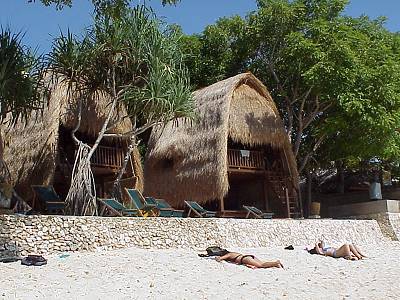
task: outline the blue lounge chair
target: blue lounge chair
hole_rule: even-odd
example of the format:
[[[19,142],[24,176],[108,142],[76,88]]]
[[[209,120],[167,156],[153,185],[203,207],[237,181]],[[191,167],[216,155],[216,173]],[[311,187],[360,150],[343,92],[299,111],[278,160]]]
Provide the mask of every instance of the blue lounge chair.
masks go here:
[[[147,204],[145,199],[141,193],[141,192],[135,189],[131,189],[125,188],[126,191],[131,201],[132,206],[139,210],[143,217],[144,216],[158,216],[160,212],[156,205],[151,204]]]
[[[115,215],[123,217],[124,216],[135,217],[140,216],[139,210],[135,209],[129,209],[127,208],[122,204],[113,198],[107,199],[103,199],[99,198],[97,199],[103,206],[103,208],[100,213],[101,216],[104,216],[106,211],[107,210]]]
[[[64,214],[65,204],[65,202],[61,200],[59,196],[51,185],[31,185],[31,187],[34,193],[34,202],[36,198],[37,199],[44,205],[47,213],[52,214]]]
[[[162,217],[183,217],[184,211],[182,210],[177,210],[170,206],[169,203],[162,199],[156,199],[152,197],[145,197],[145,200],[147,204],[154,205],[158,208],[160,212],[159,216]]]
[[[270,212],[263,212],[259,209],[253,206],[249,206],[243,205],[243,208],[246,209],[247,213],[246,218],[249,218],[250,216],[251,215],[255,217],[255,218],[272,219],[274,213]]]
[[[216,212],[206,210],[200,205],[197,202],[193,201],[184,201],[185,203],[189,208],[188,217],[190,217],[191,212],[192,212],[199,217],[214,217],[216,216]]]

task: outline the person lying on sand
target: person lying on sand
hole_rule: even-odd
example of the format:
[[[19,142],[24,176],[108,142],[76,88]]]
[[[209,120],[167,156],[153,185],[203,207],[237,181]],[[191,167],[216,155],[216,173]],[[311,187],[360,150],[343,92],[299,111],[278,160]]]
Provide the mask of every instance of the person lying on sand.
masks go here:
[[[310,252],[308,253],[329,256],[336,258],[338,258],[342,257],[346,259],[353,260],[359,260],[365,257],[355,245],[351,244],[345,244],[338,248],[331,247],[327,247],[323,241],[319,241],[321,242],[316,243],[314,248],[308,251]]]
[[[269,268],[274,267],[279,268],[283,268],[283,266],[279,260],[271,262],[263,262],[255,257],[254,255],[244,255],[239,253],[233,252],[229,252],[226,254],[221,256],[217,256],[216,259],[218,262],[225,261],[223,260],[241,265],[245,265],[249,267],[264,268]]]

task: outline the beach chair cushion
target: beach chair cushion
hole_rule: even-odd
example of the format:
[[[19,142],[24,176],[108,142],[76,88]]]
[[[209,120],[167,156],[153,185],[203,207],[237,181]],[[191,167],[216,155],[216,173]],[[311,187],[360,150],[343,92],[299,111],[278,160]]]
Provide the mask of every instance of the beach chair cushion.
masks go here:
[[[122,204],[116,200],[112,198],[108,199],[98,199],[99,201],[113,210],[119,215],[122,216],[138,216],[140,215],[137,209],[129,209],[127,208]]]
[[[184,211],[182,210],[175,210],[175,208],[172,212],[172,217],[175,217],[180,218],[184,217]]]
[[[65,206],[65,202],[61,200],[59,196],[51,185],[31,185],[32,190],[33,190],[35,195],[45,206],[46,211],[51,214],[53,213],[55,214],[59,213],[63,214]]]
[[[170,206],[168,202],[167,202],[163,199],[156,199],[153,197],[145,197],[146,202],[147,204],[156,205],[156,206],[160,211],[159,217],[183,217],[185,211],[181,210],[177,210]]]
[[[145,199],[139,191],[135,189],[127,189],[126,187],[126,190],[132,203],[137,209],[144,210],[152,209],[156,207],[156,205],[152,204],[146,204],[146,200]]]
[[[32,188],[38,196],[43,201],[57,202],[61,202],[61,200],[57,193],[55,191],[53,187],[54,186],[36,185],[31,185]]]
[[[250,215],[251,214],[258,218],[270,219],[273,217],[274,213],[270,212],[264,212],[257,208],[253,206],[249,206],[243,205],[243,209],[244,207],[248,212],[248,213],[246,217],[247,219]]]
[[[216,212],[209,211],[205,209],[195,201],[185,201],[186,205],[189,206],[190,210],[188,216],[189,216],[191,211],[192,211],[197,215],[200,217],[214,217],[216,216]]]
[[[108,205],[114,209],[120,211],[122,211],[126,209],[122,204],[114,199],[102,199],[102,202],[106,203]]]
[[[158,216],[159,214],[159,210],[156,205],[152,204],[148,204],[142,194],[138,190],[125,188],[126,191],[128,195],[132,205],[137,209],[144,215],[153,216]]]

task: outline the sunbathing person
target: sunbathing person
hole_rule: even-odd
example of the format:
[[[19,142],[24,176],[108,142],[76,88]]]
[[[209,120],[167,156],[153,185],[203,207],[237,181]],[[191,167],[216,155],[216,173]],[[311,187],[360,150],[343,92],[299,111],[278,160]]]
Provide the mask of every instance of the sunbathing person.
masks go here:
[[[244,255],[239,253],[233,252],[229,252],[226,254],[221,256],[217,256],[216,259],[218,261],[226,261],[234,263],[241,265],[245,265],[250,267],[263,268],[269,268],[274,267],[279,268],[283,268],[283,266],[279,260],[271,262],[263,262],[255,257],[254,255]]]
[[[351,244],[345,244],[338,248],[331,247],[327,247],[323,241],[319,241],[321,242],[316,243],[314,248],[309,251],[309,253],[322,255],[329,256],[336,258],[338,258],[342,257],[346,259],[353,260],[359,260],[366,256],[362,254],[358,248],[355,245]]]

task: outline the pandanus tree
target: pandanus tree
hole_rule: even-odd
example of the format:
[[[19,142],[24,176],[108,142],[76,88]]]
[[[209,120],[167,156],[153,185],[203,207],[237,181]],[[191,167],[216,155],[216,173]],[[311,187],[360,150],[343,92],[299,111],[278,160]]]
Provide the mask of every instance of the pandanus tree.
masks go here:
[[[9,28],[1,28],[0,31],[0,126],[10,126],[14,125],[16,121],[26,118],[31,110],[41,108],[43,104],[41,94],[45,91],[42,78],[43,69],[43,65],[41,57],[36,56],[34,52],[22,44],[23,33],[13,33]],[[3,160],[1,138],[0,140],[0,167],[2,180],[9,181],[9,176],[7,168]]]
[[[54,41],[52,51],[49,56],[49,65],[54,74],[60,75],[79,94],[69,93],[72,97],[79,97],[81,110],[83,100],[100,91],[110,96],[109,113],[93,146],[88,145],[78,140],[74,133],[78,130],[81,111],[78,112],[78,123],[73,133],[73,138],[79,146],[71,181],[71,186],[66,200],[69,213],[76,215],[96,214],[95,188],[90,166],[90,160],[103,137],[120,137],[130,140],[123,166],[119,173],[114,189],[116,196],[120,195],[120,181],[132,151],[137,145],[137,135],[154,126],[179,117],[190,117],[192,112],[191,94],[187,71],[183,64],[183,58],[178,46],[179,34],[161,23],[149,9],[144,6],[138,6],[134,8],[119,7],[117,12],[110,7],[107,14],[97,14],[94,20],[94,24],[80,39],[69,33],[61,36]],[[126,118],[130,118],[133,125],[132,130],[118,135],[109,132]],[[126,109],[126,114],[121,115],[120,107],[123,103]],[[119,112],[117,119],[113,117]]]
[[[1,28],[0,33],[0,119],[3,123],[7,115],[7,120],[14,122],[21,117],[26,118],[30,110],[41,108],[42,103],[40,95],[43,90],[42,78],[43,68],[43,64],[41,58],[36,56],[34,52],[22,44],[22,33],[14,33],[9,29]]]

